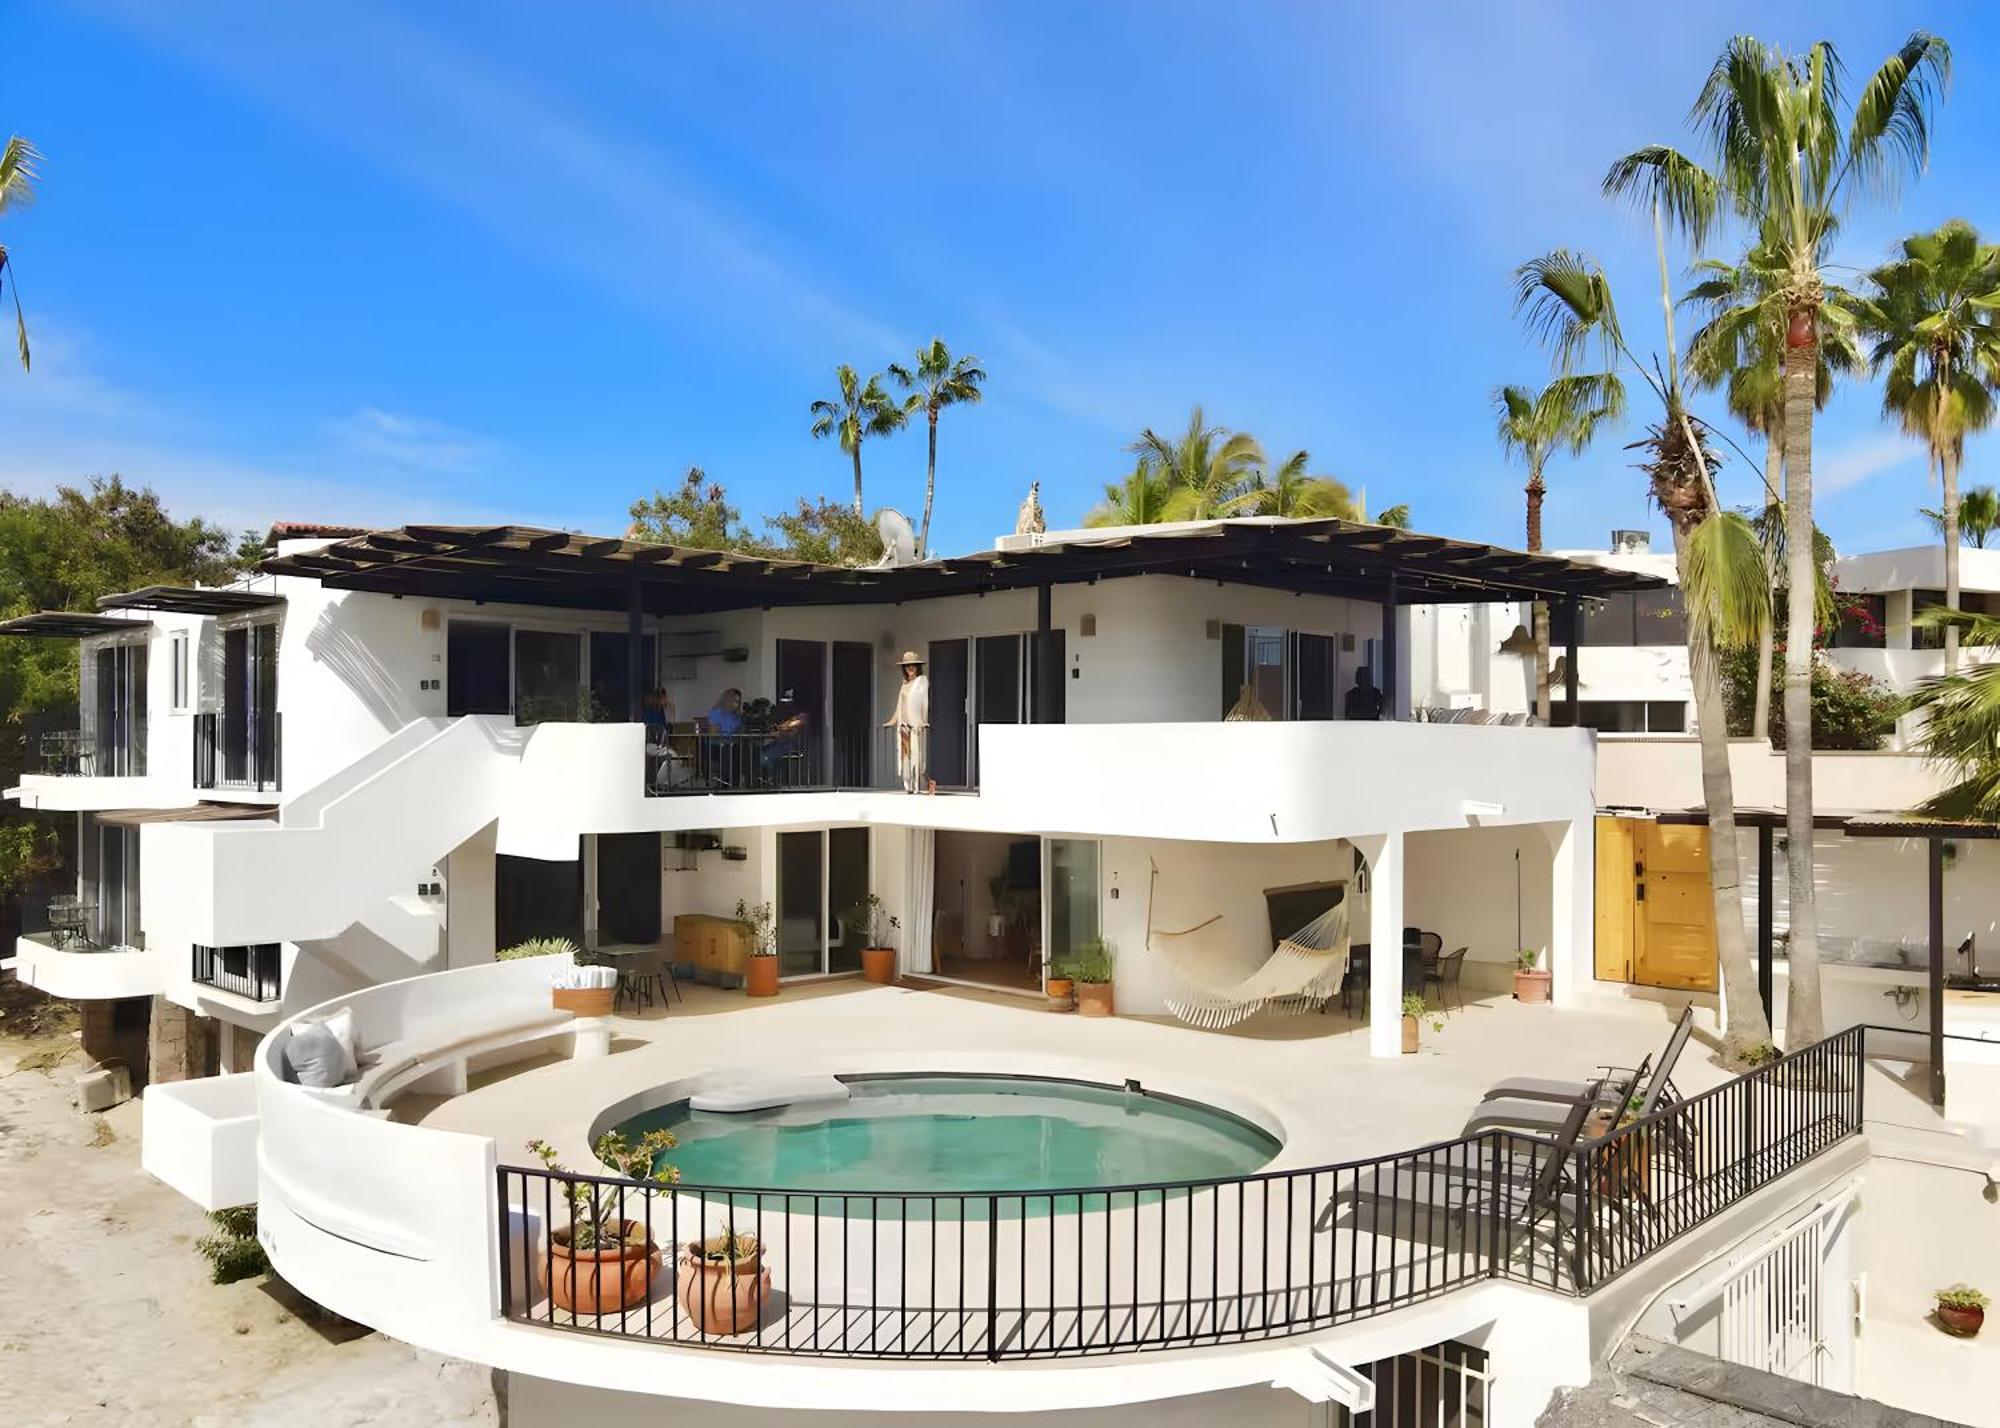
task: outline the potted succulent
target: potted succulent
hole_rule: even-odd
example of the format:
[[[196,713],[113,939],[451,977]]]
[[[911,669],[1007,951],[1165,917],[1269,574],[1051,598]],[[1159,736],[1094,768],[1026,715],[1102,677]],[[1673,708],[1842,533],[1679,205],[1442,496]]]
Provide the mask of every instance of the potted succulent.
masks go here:
[[[1067,965],[1067,970],[1074,984],[1079,1012],[1084,1016],[1107,1017],[1114,1015],[1113,972],[1115,953],[1111,944],[1100,937],[1082,942],[1074,951]]]
[[[1402,999],[1402,1054],[1416,1054],[1420,1048],[1420,1023],[1428,1021],[1433,1032],[1440,1032],[1445,1028],[1441,1015],[1429,1008],[1421,994],[1407,992]]]
[[[569,965],[554,965],[549,977],[552,1008],[580,1017],[606,1017],[612,1014],[616,1000],[617,974],[615,968],[599,964],[596,958],[565,938],[552,937],[532,939],[495,952],[496,961],[543,957],[568,957]]]
[[[685,1244],[678,1267],[678,1301],[700,1334],[733,1335],[755,1330],[771,1291],[770,1275],[761,1262],[762,1248],[755,1237],[737,1233],[731,1224],[721,1234]]]
[[[1068,1012],[1074,1008],[1074,978],[1071,964],[1066,961],[1050,963],[1045,981],[1045,990],[1051,1011]]]
[[[651,1290],[659,1247],[646,1235],[645,1222],[621,1213],[634,1207],[634,1199],[619,1186],[594,1180],[559,1179],[556,1183],[571,1215],[569,1224],[549,1231],[550,1296],[556,1306],[579,1315],[601,1315],[646,1302]],[[616,1131],[605,1133],[593,1148],[598,1158],[620,1175],[640,1185],[639,1203],[652,1193],[651,1186],[676,1184],[681,1176],[675,1167],[657,1165],[658,1156],[678,1143],[672,1132],[659,1128],[633,1141]],[[569,1176],[552,1146],[537,1138],[526,1146],[555,1176]]]
[[[778,962],[773,931],[773,916],[771,906],[767,901],[752,905],[739,899],[734,918],[744,930],[751,944],[745,979],[746,993],[752,997],[774,997],[778,990]]]
[[[1552,977],[1551,971],[1537,967],[1541,956],[1539,949],[1523,949],[1517,952],[1517,965],[1513,975],[1514,996],[1517,1001],[1532,1004],[1549,1002]]]
[[[1936,1316],[1940,1324],[1947,1332],[1959,1337],[1972,1337],[1977,1335],[1983,1325],[1984,1310],[1990,1302],[1988,1296],[1973,1287],[1960,1283],[1935,1292]]]
[[[896,950],[893,944],[893,936],[900,928],[900,919],[893,915],[879,896],[871,892],[845,914],[846,919],[861,931],[863,938],[861,957],[863,974],[869,980],[883,985],[893,984],[896,979]]]

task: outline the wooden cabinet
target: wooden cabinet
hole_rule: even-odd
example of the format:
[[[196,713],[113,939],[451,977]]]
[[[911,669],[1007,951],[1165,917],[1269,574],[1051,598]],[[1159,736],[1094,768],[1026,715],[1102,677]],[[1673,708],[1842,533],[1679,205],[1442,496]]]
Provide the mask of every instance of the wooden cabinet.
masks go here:
[[[732,918],[703,914],[679,914],[674,918],[675,960],[679,963],[692,965],[700,981],[733,985],[740,984],[747,974],[751,950],[750,936],[746,929]]]

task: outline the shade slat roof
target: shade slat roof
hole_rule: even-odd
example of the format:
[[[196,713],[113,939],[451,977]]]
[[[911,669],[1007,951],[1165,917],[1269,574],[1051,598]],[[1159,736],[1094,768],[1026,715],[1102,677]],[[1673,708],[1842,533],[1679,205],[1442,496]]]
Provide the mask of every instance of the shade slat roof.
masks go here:
[[[275,815],[275,809],[267,805],[245,804],[225,804],[204,802],[184,807],[110,810],[98,812],[95,816],[100,823],[131,827],[154,824],[269,819]]]
[[[859,568],[517,526],[409,526],[370,533],[262,563],[265,573],[316,579],[331,587],[410,595],[603,610],[625,610],[636,580],[645,609],[656,614],[807,604],[873,604],[1149,574],[1160,574],[1380,601],[1393,574],[1398,604],[1457,603],[1524,598],[1589,598],[1665,586],[1657,577],[1565,559],[1334,519],[1300,521],[1233,520],[982,552],[885,568]]]
[[[144,629],[151,625],[149,620],[98,615],[84,612],[42,611],[0,621],[0,636],[59,638],[79,638]]]
[[[220,615],[266,608],[284,603],[284,597],[273,593],[231,589],[155,585],[103,597],[97,602],[100,609],[139,609],[182,614]]]

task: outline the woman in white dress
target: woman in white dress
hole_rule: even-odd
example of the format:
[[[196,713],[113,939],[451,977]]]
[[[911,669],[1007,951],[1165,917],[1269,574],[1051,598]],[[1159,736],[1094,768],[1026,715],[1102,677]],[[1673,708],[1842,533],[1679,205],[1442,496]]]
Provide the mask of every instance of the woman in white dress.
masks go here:
[[[884,726],[897,730],[897,763],[902,786],[907,794],[926,790],[929,684],[922,655],[914,651],[904,651],[900,661],[903,681],[899,689],[894,713]]]

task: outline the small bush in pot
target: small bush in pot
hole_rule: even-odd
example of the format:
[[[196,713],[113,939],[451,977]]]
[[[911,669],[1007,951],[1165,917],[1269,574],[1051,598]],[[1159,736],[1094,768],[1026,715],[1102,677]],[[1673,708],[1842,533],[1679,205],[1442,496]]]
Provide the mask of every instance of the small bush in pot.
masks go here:
[[[549,976],[552,1007],[558,1011],[567,1011],[579,1017],[601,1017],[611,1015],[615,1004],[617,972],[565,937],[533,938],[495,952],[495,961],[506,961],[537,958],[567,958],[568,965],[555,964]]]
[[[1086,1016],[1112,1016],[1115,1011],[1113,984],[1115,951],[1110,943],[1101,938],[1093,938],[1078,945],[1066,965],[1076,989],[1079,1012]]]
[[[1550,999],[1551,971],[1538,967],[1541,955],[1539,949],[1521,949],[1516,956],[1517,967],[1513,975],[1514,996],[1517,1001],[1532,1004],[1547,1003]]]
[[[896,981],[896,951],[893,938],[900,927],[900,919],[893,914],[879,896],[872,892],[844,914],[845,920],[863,936],[861,955],[863,973],[868,980],[886,985]]]
[[[1428,1021],[1434,1033],[1444,1030],[1444,1022],[1440,1014],[1431,1009],[1419,993],[1406,993],[1402,1000],[1402,1050],[1404,1054],[1415,1054],[1420,1049],[1420,1023]]]
[[[1961,1283],[1936,1291],[1935,1295],[1937,1319],[1947,1332],[1959,1337],[1972,1337],[1977,1335],[1983,1325],[1985,1308],[1991,1303],[1989,1297],[1977,1289]]]
[[[772,908],[769,902],[749,903],[739,898],[734,919],[743,929],[750,943],[750,953],[745,980],[746,994],[752,997],[774,997],[778,990],[778,965]]]
[[[659,1128],[633,1141],[617,1130],[602,1135],[593,1148],[598,1159],[635,1186],[637,1197],[623,1186],[590,1180],[557,1179],[555,1185],[571,1214],[570,1224],[548,1230],[550,1294],[555,1306],[577,1314],[605,1314],[646,1301],[652,1286],[659,1247],[646,1234],[646,1219],[632,1217],[635,1209],[642,1215],[656,1185],[672,1185],[681,1179],[677,1167],[658,1165],[658,1156],[678,1144],[673,1132]],[[570,1174],[546,1140],[529,1140],[527,1149],[558,1177]]]
[[[1065,960],[1052,962],[1048,965],[1045,981],[1045,991],[1052,1011],[1067,1012],[1074,1007],[1074,971],[1071,963]]]
[[[762,1265],[762,1247],[754,1236],[737,1233],[731,1223],[721,1234],[688,1243],[682,1250],[677,1276],[679,1304],[701,1334],[735,1335],[756,1329],[771,1292],[770,1274]]]

